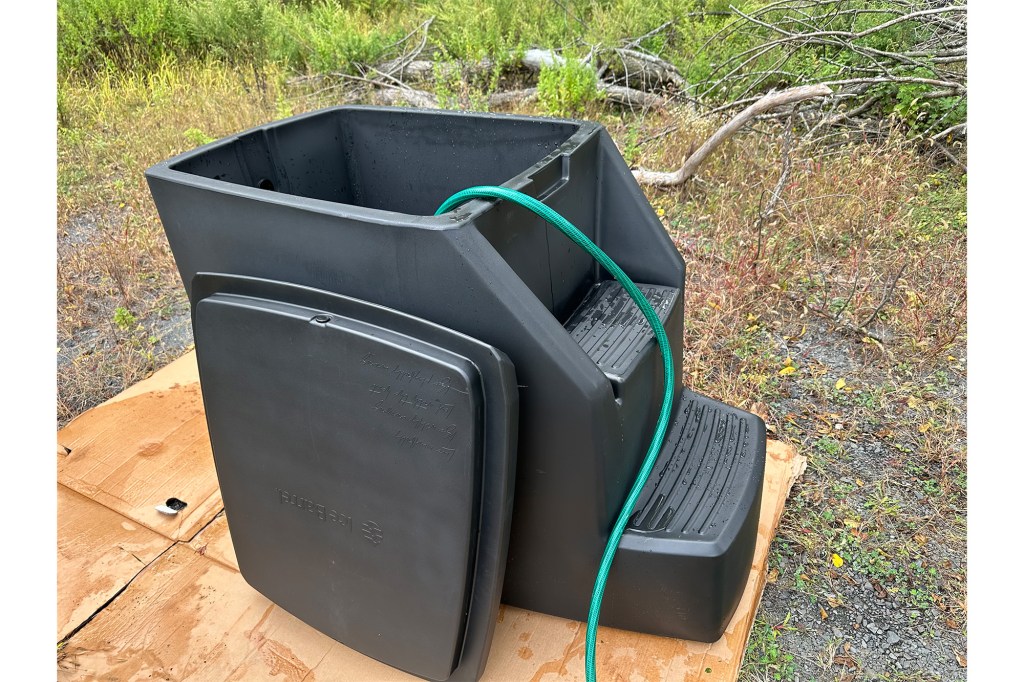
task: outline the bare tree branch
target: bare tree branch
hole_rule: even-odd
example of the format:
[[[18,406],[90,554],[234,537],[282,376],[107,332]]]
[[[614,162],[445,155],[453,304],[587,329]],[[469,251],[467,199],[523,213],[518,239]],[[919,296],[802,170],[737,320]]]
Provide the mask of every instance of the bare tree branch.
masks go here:
[[[818,84],[792,88],[778,92],[772,92],[762,97],[735,116],[717,131],[692,154],[686,158],[682,166],[675,172],[663,172],[639,169],[633,171],[634,177],[642,184],[667,187],[681,185],[691,178],[705,159],[716,149],[745,125],[759,115],[778,107],[817,97],[827,97],[833,92],[828,86]]]

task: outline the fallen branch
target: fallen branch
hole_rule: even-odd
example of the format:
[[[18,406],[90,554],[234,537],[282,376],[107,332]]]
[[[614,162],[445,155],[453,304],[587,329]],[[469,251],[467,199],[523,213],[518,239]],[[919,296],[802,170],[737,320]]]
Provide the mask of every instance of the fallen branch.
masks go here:
[[[405,105],[420,108],[435,109],[440,107],[437,97],[425,91],[408,88],[385,88],[375,91],[373,96],[376,104],[388,106]]]
[[[496,68],[496,63],[488,57],[475,61],[459,62],[416,59],[402,65],[395,61],[384,62],[376,68],[409,82],[424,82],[436,79],[459,78],[466,76],[474,77],[487,75]]]
[[[644,85],[652,84],[671,83],[680,88],[686,88],[686,81],[676,67],[666,60],[635,50],[623,48],[617,48],[611,51],[617,59],[604,62],[612,66],[611,71],[615,74],[625,79],[626,83],[635,82]]]
[[[744,36],[751,44],[714,64],[703,80],[691,84],[690,91],[699,98],[708,98],[720,102],[707,113],[734,112],[757,100],[757,93],[766,83],[783,83],[782,87],[820,82],[833,88],[835,95],[828,103],[831,112],[820,106],[803,106],[801,117],[815,120],[805,137],[833,128],[861,127],[856,117],[878,108],[871,118],[893,111],[892,95],[908,85],[916,90],[911,115],[936,110],[929,100],[950,100],[942,117],[929,118],[924,128],[916,131],[914,137],[924,141],[943,128],[964,122],[964,109],[953,99],[964,98],[967,91],[966,64],[967,4],[954,4],[949,0],[896,0],[877,7],[870,3],[850,3],[846,0],[773,0],[748,9],[738,2],[730,5],[729,14],[736,17],[702,45],[696,54],[701,55],[715,43]],[[785,67],[801,54],[812,55],[829,69],[828,81],[822,75]],[[885,32],[897,30],[903,34],[897,39],[882,41],[876,39]],[[843,114],[834,106],[843,99],[851,112]]]
[[[531,101],[536,99],[538,94],[538,89],[534,87],[524,89],[492,93],[488,99],[490,107],[501,107],[510,105],[516,103]]]
[[[604,94],[606,101],[633,108],[651,109],[663,107],[668,103],[667,99],[659,95],[624,86],[612,85],[602,82],[598,82],[598,90]]]
[[[751,120],[764,113],[778,107],[817,97],[826,97],[832,94],[832,90],[827,86],[819,84],[815,85],[800,86],[777,92],[771,92],[762,97],[735,116],[710,137],[691,155],[686,158],[680,169],[673,172],[666,172],[638,169],[633,171],[633,175],[640,184],[667,187],[682,185],[693,176],[700,165],[710,154]]]
[[[562,66],[566,63],[565,58],[557,54],[554,50],[534,49],[527,49],[523,55],[521,62],[523,66],[533,71],[538,72],[544,67],[557,66]]]

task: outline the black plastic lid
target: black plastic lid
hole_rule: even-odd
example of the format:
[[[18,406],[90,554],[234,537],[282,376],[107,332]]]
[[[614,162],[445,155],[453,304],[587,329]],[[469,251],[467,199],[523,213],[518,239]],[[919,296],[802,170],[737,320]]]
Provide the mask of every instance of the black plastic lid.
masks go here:
[[[199,274],[193,282],[194,329],[205,406],[219,481],[241,573],[253,587],[304,621],[354,649],[402,670],[433,680],[476,679],[483,670],[496,618],[504,575],[513,492],[517,425],[517,387],[512,364],[499,350],[462,334],[387,308],[313,289],[243,277]]]

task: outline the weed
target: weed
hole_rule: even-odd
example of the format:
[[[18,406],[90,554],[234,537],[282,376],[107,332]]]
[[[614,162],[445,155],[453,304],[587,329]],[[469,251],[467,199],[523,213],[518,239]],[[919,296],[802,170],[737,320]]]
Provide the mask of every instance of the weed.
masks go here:
[[[816,449],[830,457],[837,457],[842,451],[842,447],[841,443],[833,438],[826,436],[824,436],[817,439],[814,444]]]
[[[208,144],[216,140],[197,128],[189,128],[184,133],[185,138],[192,144],[198,146]]]
[[[597,77],[592,68],[571,56],[566,56],[563,64],[545,65],[541,70],[538,82],[538,100],[548,114],[563,117],[576,117],[582,115],[586,108],[598,100],[600,96],[597,86]]]
[[[489,109],[488,95],[497,87],[497,77],[500,72],[500,67],[493,68],[487,78],[474,77],[464,72],[457,61],[434,61],[434,93],[441,107],[447,109],[485,111]]]
[[[773,625],[760,618],[756,619],[753,625],[746,651],[744,667],[749,669],[753,663],[770,675],[769,679],[781,682],[795,679],[796,671],[793,655],[784,650],[779,640],[782,632],[790,629],[788,623],[791,615],[787,614],[786,618],[781,623]]]
[[[933,496],[937,496],[942,493],[942,489],[937,481],[930,479],[923,479],[921,483],[922,490],[927,494]]]
[[[123,331],[128,332],[134,330],[138,322],[137,318],[127,309],[123,307],[119,307],[115,309],[113,319],[117,327]]]
[[[631,127],[628,128],[622,141],[621,152],[624,159],[630,166],[636,165],[640,152],[639,142],[640,127]]]
[[[839,480],[832,484],[832,490],[836,496],[842,498],[852,493],[857,490],[857,486],[853,483],[849,483]]]
[[[875,513],[876,517],[880,518],[887,517],[898,517],[902,509],[901,504],[896,500],[888,496],[884,491],[880,483],[874,491],[870,494],[864,504],[865,508]]]

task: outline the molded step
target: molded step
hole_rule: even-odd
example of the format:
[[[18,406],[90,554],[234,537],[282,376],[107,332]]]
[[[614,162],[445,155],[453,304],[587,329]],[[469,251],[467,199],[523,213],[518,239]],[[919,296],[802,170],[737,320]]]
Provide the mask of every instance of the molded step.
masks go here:
[[[617,281],[607,280],[594,285],[565,325],[567,331],[607,377],[616,401],[621,437],[619,448],[623,468],[609,474],[624,481],[634,463],[638,464],[646,449],[659,412],[664,388],[664,374],[662,362],[653,331],[637,305]],[[674,390],[678,393],[681,387],[681,374],[678,370],[682,357],[683,298],[681,290],[673,287],[637,283],[638,287],[654,307],[665,327],[677,371]]]
[[[628,528],[640,532],[655,532],[670,536],[682,535],[713,538],[729,523],[739,509],[742,514],[743,492],[749,487],[750,479],[759,464],[763,465],[764,450],[758,452],[754,446],[764,440],[763,425],[756,416],[685,390],[677,402],[674,419],[664,447],[644,489]]]
[[[755,415],[684,389],[675,402],[673,419],[663,447],[621,541],[609,581],[602,624],[633,630],[642,619],[650,633],[708,642],[719,639],[739,603],[747,581],[756,541],[765,464],[766,438],[764,422]],[[639,589],[644,585],[657,585],[656,589]]]
[[[606,280],[595,285],[583,300],[565,325],[571,336],[609,377],[622,379],[638,364],[646,348],[653,338],[653,333],[639,308],[622,286],[616,280]],[[675,307],[680,291],[673,287],[645,284],[636,284],[657,312],[664,324]]]

